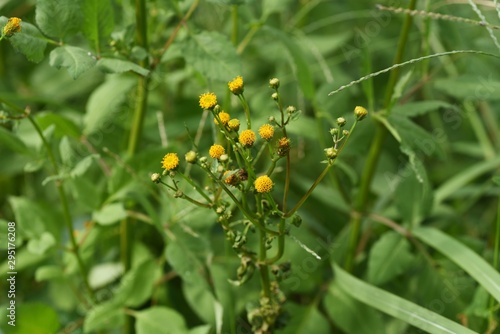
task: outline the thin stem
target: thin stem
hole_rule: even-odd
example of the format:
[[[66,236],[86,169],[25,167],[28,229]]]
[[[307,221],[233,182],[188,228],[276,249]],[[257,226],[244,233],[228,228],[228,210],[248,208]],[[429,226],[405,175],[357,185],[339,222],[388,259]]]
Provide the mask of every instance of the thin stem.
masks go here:
[[[194,182],[193,181],[193,180],[182,173],[180,172],[175,172],[178,174],[190,184],[196,191],[210,203],[212,202],[212,201],[208,195]]]
[[[362,216],[365,212],[368,205],[368,197],[373,177],[374,176],[380,154],[387,131],[385,127],[379,123],[376,130],[375,136],[372,142],[361,180],[360,187],[354,205],[354,210],[361,213],[361,215],[352,215],[350,222],[352,228],[349,243],[349,247],[345,263],[345,268],[348,272],[352,271],[359,238]],[[397,51],[393,63],[398,64],[402,62],[403,57],[407,42],[410,29],[412,22],[412,17],[408,14],[405,18],[399,39]],[[384,105],[386,109],[390,109],[394,90],[400,71],[400,67],[394,67],[391,72],[386,90]],[[411,10],[415,9],[416,4],[416,0],[411,1],[408,7]]]
[[[257,24],[252,26],[252,27],[245,36],[242,40],[238,46],[236,51],[238,55],[241,55],[250,42],[254,36],[262,26],[261,22]]]
[[[247,125],[247,129],[251,129],[251,120],[249,106],[243,94],[239,94],[238,97],[240,100],[243,106],[246,118]]]
[[[493,268],[498,270],[498,266],[500,246],[500,195],[498,199],[497,210],[497,214],[496,225],[494,250],[493,259]],[[495,309],[494,307],[495,303],[495,299],[490,294],[489,307],[490,312],[489,314],[489,318],[490,328],[495,322]]]
[[[271,294],[270,293],[270,284],[268,266],[266,263],[267,257],[267,248],[266,243],[267,235],[264,230],[259,230],[259,270],[261,278],[261,282],[262,292],[264,297],[270,298]],[[264,214],[262,206],[262,195],[258,193],[255,197],[257,209],[258,214],[260,218],[264,217]]]
[[[238,5],[232,5],[231,12],[232,24],[231,41],[234,46],[236,46],[238,42],[238,36],[239,32],[238,29],[238,22],[239,18],[238,11]]]

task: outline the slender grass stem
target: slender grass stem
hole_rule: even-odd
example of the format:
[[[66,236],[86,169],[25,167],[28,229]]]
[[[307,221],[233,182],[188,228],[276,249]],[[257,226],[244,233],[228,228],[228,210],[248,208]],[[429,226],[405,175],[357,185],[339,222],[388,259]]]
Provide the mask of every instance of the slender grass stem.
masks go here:
[[[361,180],[359,191],[355,200],[354,207],[355,211],[365,214],[368,204],[368,200],[371,183],[377,166],[380,154],[387,131],[381,124],[378,124],[374,138],[372,142]],[[350,220],[351,232],[348,251],[345,262],[345,269],[350,272],[352,271],[354,260],[356,254],[362,218],[362,215],[353,215]],[[393,63],[398,64],[402,62],[403,57],[407,42],[410,29],[412,22],[412,17],[408,14],[405,18],[399,39],[397,51]],[[388,110],[391,105],[393,92],[399,75],[400,68],[395,66],[391,71],[386,90],[384,105]],[[411,0],[408,9],[413,10],[416,5],[416,0]]]
[[[497,214],[495,234],[495,239],[493,259],[493,266],[496,270],[500,270],[498,264],[499,260],[500,244],[500,195],[498,199],[497,210]],[[496,324],[495,317],[495,299],[490,294],[489,307],[489,322],[491,329]]]

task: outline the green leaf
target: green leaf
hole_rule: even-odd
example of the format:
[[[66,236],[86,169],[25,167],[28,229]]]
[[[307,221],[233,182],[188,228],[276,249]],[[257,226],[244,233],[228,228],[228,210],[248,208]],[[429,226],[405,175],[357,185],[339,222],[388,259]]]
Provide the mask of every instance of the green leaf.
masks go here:
[[[0,126],[0,147],[6,147],[10,150],[14,151],[14,152],[23,154],[32,155],[33,153],[17,136],[10,131],[9,131],[2,126]]]
[[[115,298],[95,306],[87,313],[85,318],[83,327],[84,333],[92,333],[99,330],[114,329],[121,326],[124,323],[125,315],[123,311],[123,301]]]
[[[500,81],[494,80],[491,74],[489,76],[473,75],[464,75],[456,77],[433,80],[434,86],[436,89],[449,95],[457,98],[461,100],[467,99],[468,100],[481,100],[498,101],[500,97],[497,93],[500,89]]]
[[[379,314],[372,308],[360,302],[341,289],[336,281],[335,281],[330,284],[328,292],[324,299],[324,303],[325,309],[331,320],[346,333],[357,333],[361,334],[382,333],[384,332],[384,325]]]
[[[451,320],[400,297],[364,282],[351,275],[336,265],[334,265],[335,275],[336,282],[343,291],[352,297],[376,309],[408,323],[429,333],[438,334],[473,334],[475,332]]]
[[[59,278],[64,276],[64,273],[60,266],[56,265],[47,265],[37,268],[37,269],[35,273],[35,281],[40,282],[53,279],[55,278]]]
[[[209,325],[202,325],[200,326],[195,327],[191,329],[190,329],[188,333],[191,334],[210,334],[211,332],[212,327]]]
[[[394,202],[402,218],[412,226],[417,226],[422,220],[426,218],[432,208],[433,203],[432,190],[426,173],[423,173],[422,177],[422,181],[419,181],[414,173],[409,173],[410,175],[401,176],[401,180],[396,189],[394,195]]]
[[[93,42],[94,50],[100,53],[101,48],[110,38],[110,36],[114,28],[114,20],[113,9],[110,0],[83,0],[82,9],[84,18],[83,31],[86,38]]]
[[[426,244],[436,249],[454,262],[472,277],[498,301],[500,301],[500,274],[481,257],[464,245],[453,238],[436,229],[428,227],[420,227],[413,230],[412,234]]]
[[[274,13],[281,13],[288,8],[292,4],[292,0],[283,0],[279,1],[271,0],[263,0],[262,5],[262,22],[263,22],[267,20],[268,16]]]
[[[43,232],[38,238],[34,238],[30,239],[27,245],[27,247],[28,251],[34,254],[39,254],[41,255],[46,253],[46,251],[56,244],[56,240],[52,234],[48,232]]]
[[[128,216],[124,208],[123,203],[112,203],[104,206],[98,211],[93,212],[92,217],[93,220],[102,225],[110,225],[117,222],[122,219]]]
[[[101,263],[94,266],[91,269],[88,276],[89,284],[93,289],[101,288],[113,282],[120,277],[123,273],[123,265],[120,263],[108,262],[104,262],[106,263]]]
[[[500,165],[500,156],[493,159],[477,163],[460,172],[449,179],[438,188],[435,192],[434,199],[436,205],[440,203],[449,197],[458,190],[462,188],[469,183],[478,177],[484,174],[496,170]]]
[[[69,136],[75,138],[80,138],[80,131],[77,125],[73,122],[67,118],[61,115],[57,114],[53,112],[43,112],[36,115],[36,120],[38,124],[42,129],[46,129],[50,125],[54,125],[55,127],[54,135],[58,138],[65,136]]]
[[[84,134],[88,135],[98,130],[107,125],[109,125],[107,121],[113,117],[116,118],[117,114],[121,112],[120,107],[127,98],[127,94],[137,82],[132,78],[121,75],[110,75],[103,84],[93,91],[88,101],[86,108],[86,113],[84,117]]]
[[[37,0],[36,9],[36,23],[45,34],[49,36],[58,38],[62,40],[65,36],[70,36],[78,32],[80,28],[82,20],[82,16],[79,1],[69,0]]]
[[[421,116],[431,112],[437,111],[441,108],[452,109],[456,109],[456,106],[443,101],[433,100],[428,100],[424,101],[420,101],[407,103],[400,105],[401,104],[395,105],[392,109],[392,114],[395,114],[407,117],[412,117]]]
[[[33,201],[24,197],[13,197],[9,197],[9,202],[15,216],[16,228],[16,234],[20,234],[18,236],[36,239],[46,231],[46,225],[52,218],[43,208]]]
[[[46,260],[48,256],[44,254],[43,255],[39,254],[34,254],[28,251],[26,247],[24,247],[16,250],[16,271],[19,272],[23,270],[32,266],[39,265],[42,261]],[[1,263],[0,268],[0,278],[5,277],[9,271],[9,266],[6,258],[5,261]],[[16,234],[16,240],[18,237],[16,232]]]
[[[129,307],[138,307],[150,298],[152,294],[155,280],[158,278],[159,273],[159,269],[156,263],[151,259],[145,261],[130,271],[123,277],[121,286],[120,287],[116,294],[125,296],[125,305]]]
[[[147,76],[149,74],[149,70],[146,69],[130,61],[119,59],[106,58],[102,58],[98,60],[97,65],[98,68],[107,73],[121,73],[130,71],[134,72],[143,76]]]
[[[134,312],[136,319],[135,329],[138,334],[149,334],[153,333],[158,334],[187,334],[188,332],[184,318],[175,310],[161,306],[154,306],[156,307],[151,307],[144,311]]]
[[[310,70],[310,65],[308,60],[305,56],[303,50],[294,39],[290,37],[290,35],[266,25],[262,30],[273,36],[282,43],[288,51],[294,62],[294,67],[302,92],[306,98],[313,101],[315,94],[314,82]]]
[[[328,322],[324,316],[320,312],[315,304],[313,304],[306,306],[298,305],[294,303],[287,303],[284,307],[286,312],[290,315],[290,320],[284,329],[276,331],[276,334],[290,334],[303,333],[326,334],[330,333],[330,330]]]
[[[57,312],[51,307],[41,303],[18,303],[14,306],[16,307],[15,314],[16,319],[15,326],[9,326],[7,333],[12,334],[38,334],[57,333],[60,328],[60,321]],[[3,306],[0,314],[3,320],[2,325],[9,321],[7,308]],[[22,320],[24,319],[31,319],[28,321]]]
[[[95,154],[93,154],[84,158],[77,163],[70,173],[71,177],[76,178],[82,176],[89,169],[93,162],[99,155]]]
[[[41,33],[36,26],[25,22],[21,22],[21,31],[13,35],[9,40],[12,45],[16,50],[25,55],[28,60],[37,63],[44,59],[44,52],[47,45],[47,42],[45,38]],[[5,26],[3,25],[7,22],[7,18],[2,16],[0,19],[0,26]]]
[[[386,283],[407,270],[414,261],[414,258],[410,251],[410,244],[404,237],[397,233],[392,231],[390,231],[383,234],[381,238],[377,241],[371,249],[368,264],[368,281],[375,285],[381,285]]]
[[[211,80],[215,80],[228,81],[241,74],[241,63],[235,49],[226,36],[214,31],[204,31],[198,34],[192,35],[183,45],[183,52],[187,63],[201,73],[207,78]]]
[[[88,70],[94,66],[96,62],[95,58],[86,50],[77,47],[71,46],[62,46],[58,47],[51,51],[50,56],[50,65],[59,69],[59,68],[63,67],[67,68],[70,75],[75,79]]]

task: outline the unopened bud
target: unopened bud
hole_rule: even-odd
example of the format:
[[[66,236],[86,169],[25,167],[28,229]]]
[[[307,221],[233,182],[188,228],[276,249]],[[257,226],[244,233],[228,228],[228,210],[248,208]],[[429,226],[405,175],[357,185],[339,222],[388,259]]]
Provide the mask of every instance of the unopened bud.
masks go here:
[[[161,180],[161,175],[158,173],[153,173],[151,176],[151,181],[155,183],[159,183]]]
[[[342,133],[344,136],[348,136],[350,134],[349,130],[343,130]]]
[[[278,99],[278,95],[276,92],[271,95],[271,96],[273,99],[273,100],[277,101]]]
[[[338,117],[340,118],[336,118],[338,119],[336,120],[338,125],[341,127],[343,127],[346,123],[346,119],[342,117]]]
[[[189,163],[196,163],[197,159],[197,154],[196,152],[191,150],[185,154],[185,160]]]
[[[367,109],[361,106],[356,106],[354,110],[354,113],[357,119],[357,120],[361,120],[366,117],[366,116],[368,113]]]
[[[273,89],[278,89],[280,84],[280,83],[279,79],[275,78],[274,78],[269,81],[270,88],[271,87]]]
[[[335,159],[337,156],[337,149],[330,147],[331,148],[324,149],[326,157],[329,159]]]

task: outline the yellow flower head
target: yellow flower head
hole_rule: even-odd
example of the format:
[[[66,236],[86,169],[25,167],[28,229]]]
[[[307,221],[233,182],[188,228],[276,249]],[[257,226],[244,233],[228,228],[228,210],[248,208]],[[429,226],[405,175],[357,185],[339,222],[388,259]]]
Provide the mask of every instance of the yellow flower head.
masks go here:
[[[215,144],[211,146],[209,150],[209,154],[212,158],[217,159],[219,159],[224,153],[225,155],[225,151],[224,147],[218,144]]]
[[[217,104],[217,98],[215,94],[210,92],[208,93],[204,93],[200,95],[199,104],[201,108],[206,109],[210,109],[214,108]]]
[[[243,78],[240,76],[238,76],[228,83],[228,86],[230,90],[233,94],[238,95],[242,94],[244,90],[244,85]]]
[[[10,37],[16,33],[21,31],[21,24],[20,26],[21,21],[22,20],[16,17],[11,17],[6,24],[3,29],[3,35],[7,37]]]
[[[268,124],[263,124],[259,129],[259,134],[264,140],[268,141],[272,139],[274,134],[274,128],[272,125]]]
[[[251,147],[254,143],[256,139],[256,137],[255,133],[251,130],[248,129],[241,132],[239,136],[239,141],[243,146],[247,147]]]
[[[240,121],[237,119],[233,119],[229,120],[228,124],[227,124],[230,130],[233,131],[238,131],[240,127]]]
[[[290,148],[290,139],[287,137],[283,137],[279,139],[277,144],[278,148],[277,151],[278,155],[283,156],[284,156],[289,152]]]
[[[354,113],[356,117],[359,121],[363,119],[368,113],[367,109],[361,106],[356,106],[354,110]]]
[[[218,112],[218,116],[221,121],[223,125],[225,125],[229,122],[230,118],[230,115],[227,113],[223,111],[222,110],[219,114]],[[214,123],[218,125],[219,124],[217,119],[215,117],[214,119]]]
[[[175,170],[179,165],[179,159],[176,153],[167,153],[164,157],[162,161],[162,165],[164,169],[168,171]]]
[[[267,193],[271,191],[274,185],[272,180],[266,175],[262,175],[264,176],[260,176],[255,180],[254,185],[255,188],[258,193]]]

